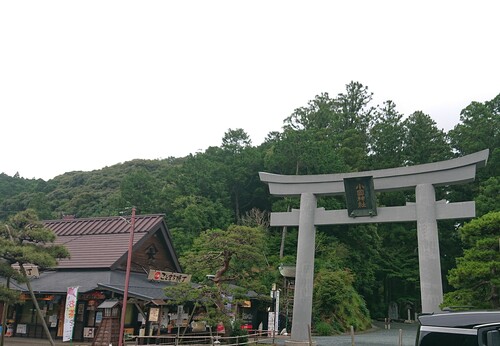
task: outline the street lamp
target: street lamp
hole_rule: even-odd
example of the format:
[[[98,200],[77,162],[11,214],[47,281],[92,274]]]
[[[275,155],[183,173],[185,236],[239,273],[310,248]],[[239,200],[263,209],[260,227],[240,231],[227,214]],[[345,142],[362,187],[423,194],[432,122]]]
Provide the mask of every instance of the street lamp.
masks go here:
[[[132,213],[130,225],[130,235],[128,249],[127,263],[126,267],[125,284],[124,291],[122,308],[120,326],[118,346],[123,346],[124,329],[126,314],[128,296],[128,292],[130,277],[130,272],[132,252],[133,243],[134,237],[135,215],[136,210],[135,207],[132,207]]]

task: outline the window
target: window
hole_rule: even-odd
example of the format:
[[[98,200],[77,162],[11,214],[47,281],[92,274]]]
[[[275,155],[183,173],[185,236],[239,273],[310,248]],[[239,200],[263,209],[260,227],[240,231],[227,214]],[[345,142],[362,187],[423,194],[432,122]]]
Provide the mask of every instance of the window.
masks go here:
[[[448,333],[431,332],[423,336],[421,335],[420,342],[419,346],[441,346],[445,345],[462,346],[477,346],[477,336],[475,335],[456,334]]]

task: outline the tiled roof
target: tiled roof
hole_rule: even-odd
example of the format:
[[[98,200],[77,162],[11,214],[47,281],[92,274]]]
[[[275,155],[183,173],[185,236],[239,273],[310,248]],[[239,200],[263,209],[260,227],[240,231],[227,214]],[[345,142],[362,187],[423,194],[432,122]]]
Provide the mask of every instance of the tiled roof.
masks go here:
[[[129,234],[130,230],[131,216],[125,217],[109,217],[87,218],[75,218],[43,221],[44,225],[52,230],[58,237],[65,236],[95,235],[110,234]],[[153,215],[135,215],[134,234],[142,233],[146,233],[163,220],[163,215],[159,214]]]
[[[131,216],[125,218],[121,217],[79,218],[55,220],[43,221],[44,225],[55,233],[57,237],[55,243],[65,245],[71,255],[71,259],[63,259],[59,260],[58,269],[79,268],[109,268],[128,251],[128,245],[130,237],[131,223]],[[156,214],[154,215],[136,215],[134,225],[134,245],[151,231],[159,228],[163,222],[163,215]]]

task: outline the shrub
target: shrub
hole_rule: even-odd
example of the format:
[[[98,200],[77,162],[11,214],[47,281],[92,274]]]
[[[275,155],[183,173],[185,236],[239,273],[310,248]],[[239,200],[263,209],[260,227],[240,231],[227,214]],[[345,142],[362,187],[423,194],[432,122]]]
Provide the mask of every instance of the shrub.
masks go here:
[[[318,335],[323,336],[329,336],[333,335],[335,331],[333,326],[326,322],[322,321],[315,325],[315,331]]]

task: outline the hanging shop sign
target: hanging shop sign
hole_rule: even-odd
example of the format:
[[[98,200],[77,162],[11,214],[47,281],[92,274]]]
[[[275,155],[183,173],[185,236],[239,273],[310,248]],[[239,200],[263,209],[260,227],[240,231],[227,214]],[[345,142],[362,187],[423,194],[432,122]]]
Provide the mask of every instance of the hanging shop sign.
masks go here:
[[[151,269],[149,272],[148,276],[148,280],[152,281],[156,281],[161,282],[159,281],[167,282],[188,283],[191,279],[191,275],[179,273],[169,272]]]
[[[106,299],[106,297],[104,293],[99,291],[92,291],[94,292],[89,292],[81,294],[79,298],[81,300],[102,300]]]
[[[37,293],[36,298],[38,301],[53,301],[55,300],[55,296],[54,295],[44,294],[38,294]],[[28,301],[32,299],[30,295],[25,293],[21,293],[19,297],[19,300],[22,301]]]

